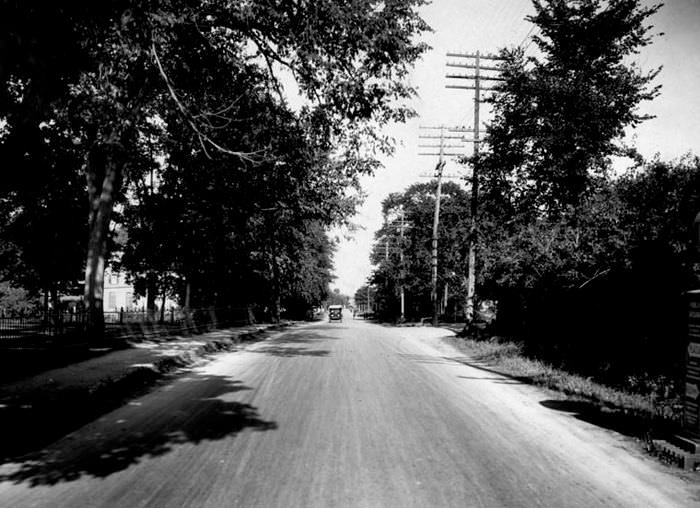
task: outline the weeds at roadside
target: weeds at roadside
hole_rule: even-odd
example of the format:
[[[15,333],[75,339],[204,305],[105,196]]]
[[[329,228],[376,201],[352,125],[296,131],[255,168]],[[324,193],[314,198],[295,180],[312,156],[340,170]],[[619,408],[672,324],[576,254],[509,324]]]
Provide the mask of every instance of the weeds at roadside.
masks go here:
[[[566,395],[568,399],[588,404],[590,409],[628,420],[623,426],[631,426],[645,434],[649,432],[659,431],[663,432],[678,426],[682,416],[682,404],[679,396],[661,383],[647,383],[641,391],[639,385],[635,386],[637,392],[609,387],[586,377],[570,373],[553,367],[539,360],[529,358],[524,355],[523,345],[518,343],[494,339],[483,341],[453,337],[444,339],[476,362],[488,365],[489,368],[522,381],[547,388]]]

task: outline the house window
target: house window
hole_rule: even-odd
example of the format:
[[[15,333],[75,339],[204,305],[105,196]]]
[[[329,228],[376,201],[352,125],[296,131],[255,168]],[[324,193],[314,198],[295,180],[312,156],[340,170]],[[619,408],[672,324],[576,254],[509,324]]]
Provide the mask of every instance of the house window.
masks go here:
[[[108,309],[116,309],[116,294],[115,292],[112,292],[108,293]]]

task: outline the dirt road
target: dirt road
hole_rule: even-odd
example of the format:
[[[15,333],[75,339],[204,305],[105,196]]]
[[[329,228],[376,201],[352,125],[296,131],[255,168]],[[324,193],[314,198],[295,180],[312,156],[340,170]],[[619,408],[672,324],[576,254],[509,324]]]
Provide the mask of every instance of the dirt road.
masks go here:
[[[438,340],[443,331],[426,328],[390,328],[347,319],[341,323],[320,323],[286,332],[238,352],[226,354],[60,440],[31,461],[0,467],[0,506],[113,507],[493,507],[700,506],[698,485],[678,479],[671,471],[622,444],[617,436],[556,410],[542,391],[464,363],[464,357]]]

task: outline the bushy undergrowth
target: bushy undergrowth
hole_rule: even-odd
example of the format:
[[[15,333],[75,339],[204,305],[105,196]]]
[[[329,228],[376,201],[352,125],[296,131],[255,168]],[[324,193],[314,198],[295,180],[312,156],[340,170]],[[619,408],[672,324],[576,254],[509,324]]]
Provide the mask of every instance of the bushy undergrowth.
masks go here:
[[[681,398],[673,381],[663,376],[630,379],[627,387],[610,387],[595,381],[591,378],[571,373],[555,368],[540,360],[525,357],[523,344],[509,341],[502,341],[495,338],[485,341],[479,341],[454,337],[448,340],[456,347],[477,362],[482,362],[509,376],[563,393],[574,398],[586,400],[605,410],[620,411],[650,420],[660,420],[674,424],[679,423],[682,416],[682,405]]]

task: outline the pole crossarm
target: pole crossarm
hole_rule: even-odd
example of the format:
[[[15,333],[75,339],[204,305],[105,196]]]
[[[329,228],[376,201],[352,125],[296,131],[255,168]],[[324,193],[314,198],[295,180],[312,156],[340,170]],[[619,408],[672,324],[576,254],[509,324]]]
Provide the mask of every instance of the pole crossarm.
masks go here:
[[[446,174],[442,173],[442,178],[453,179],[463,179],[464,177],[463,175],[453,174]],[[421,173],[419,176],[423,178],[437,178],[438,176],[437,174]]]
[[[446,55],[447,57],[466,58],[476,59],[478,57],[479,59],[499,61],[504,61],[508,59],[497,55],[491,54],[478,54],[480,55],[470,53],[454,52],[447,52]]]
[[[498,67],[486,66],[481,66],[477,67],[476,65],[472,64],[465,64],[457,62],[447,62],[446,66],[450,67],[454,67],[470,69],[477,69],[489,71],[501,71],[502,69]]]
[[[436,145],[431,145],[419,144],[418,147],[421,148],[466,148],[462,145],[454,145],[450,144]],[[461,139],[463,138],[458,138]]]
[[[443,152],[442,154],[438,152],[419,152],[418,155],[429,156],[439,156],[441,155],[447,157],[463,157],[465,153],[451,153]]]
[[[445,84],[446,88],[455,89],[461,89],[476,90],[477,86],[461,85],[448,85],[450,84],[446,85]],[[500,88],[488,87],[477,87],[481,91],[494,91],[496,92],[501,90]]]
[[[505,79],[500,77],[483,76],[481,75],[478,76],[474,75],[467,75],[448,73],[444,76],[448,78],[463,79],[476,80],[476,79],[488,81],[505,81]]]
[[[438,130],[436,131],[445,130],[449,131],[451,130],[459,127],[461,126],[451,126],[445,125],[435,126],[419,125],[419,129],[422,130]]]
[[[461,136],[451,136],[447,135],[443,136],[425,135],[420,135],[419,138],[422,139],[461,139]]]

